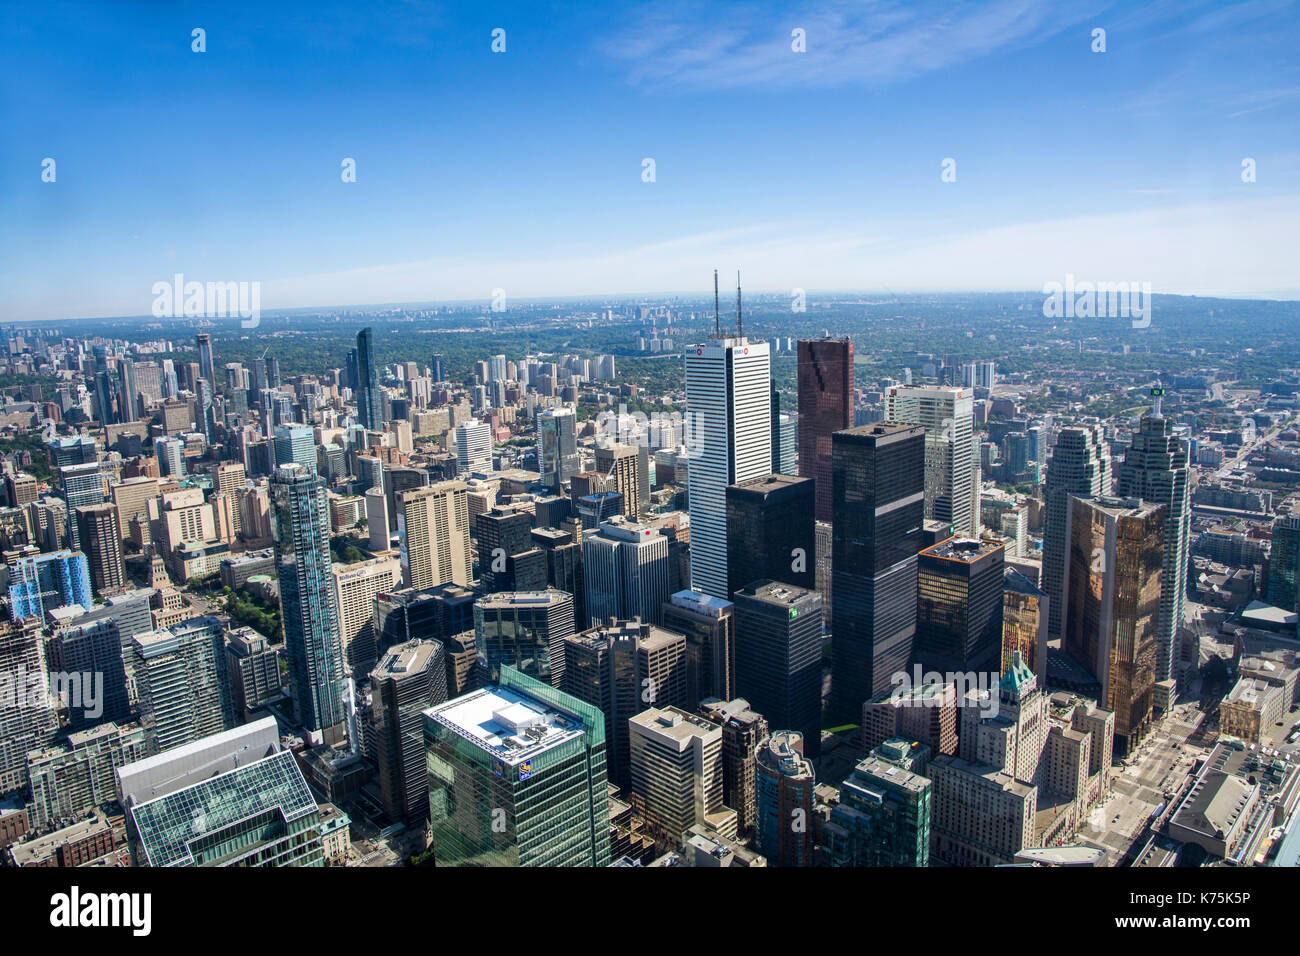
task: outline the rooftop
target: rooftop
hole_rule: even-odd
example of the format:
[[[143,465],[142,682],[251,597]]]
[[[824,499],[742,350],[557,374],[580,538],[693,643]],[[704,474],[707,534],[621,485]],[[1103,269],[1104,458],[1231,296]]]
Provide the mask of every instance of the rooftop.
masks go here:
[[[426,718],[451,730],[504,763],[512,766],[550,750],[563,743],[580,737],[587,729],[579,716],[564,712],[514,689],[503,687],[487,687],[423,711]]]

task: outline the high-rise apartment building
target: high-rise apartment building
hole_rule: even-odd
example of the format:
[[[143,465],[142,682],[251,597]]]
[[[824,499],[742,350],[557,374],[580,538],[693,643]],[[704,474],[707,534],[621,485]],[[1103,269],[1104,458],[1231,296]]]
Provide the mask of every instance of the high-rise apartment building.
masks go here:
[[[278,466],[271,483],[276,544],[276,563],[295,719],[312,738],[332,743],[343,739],[345,721],[346,668],[332,588],[329,515],[324,478],[296,463]]]
[[[840,799],[822,830],[823,843],[829,865],[845,867],[927,867],[929,862],[932,782],[922,774],[901,767],[879,756],[873,755],[858,764],[840,787]]]
[[[814,866],[814,833],[813,818],[816,778],[813,766],[804,753],[805,741],[797,731],[777,731],[761,742],[756,752],[757,845],[772,866],[809,867]]]
[[[597,473],[612,479],[612,490],[622,495],[625,515],[635,521],[640,517],[641,503],[648,495],[648,489],[643,489],[639,449],[631,445],[617,444],[597,448],[595,454],[595,467]]]
[[[467,487],[463,481],[444,481],[422,488],[402,492],[399,497],[398,527],[403,578],[408,586],[418,589],[434,587],[447,583],[469,586],[471,579],[470,535]]]
[[[537,417],[538,451],[538,467],[541,485],[554,493],[581,470],[576,441],[576,416],[574,410],[568,407],[550,407],[542,410]]]
[[[864,702],[891,688],[891,675],[905,671],[912,656],[916,617],[917,565],[924,520],[924,428],[915,425],[876,423],[835,433],[833,440],[834,495],[832,565],[834,600],[832,605],[833,693],[836,713],[857,716]]]
[[[122,553],[121,535],[115,506],[110,504],[82,505],[74,509],[78,538],[85,551],[94,593],[98,596],[105,596],[124,589],[128,585]]]
[[[7,675],[16,692],[0,696],[0,795],[22,790],[26,785],[26,760],[28,752],[46,747],[53,741],[58,725],[54,698],[49,694],[46,680],[47,664],[40,618],[29,618],[23,621],[0,621],[0,673]]]
[[[135,635],[129,645],[130,669],[136,690],[142,723],[155,751],[164,751],[228,729],[234,725],[233,706],[224,659],[224,627],[217,618],[199,616],[171,628]]]
[[[728,600],[726,502],[726,486],[771,473],[769,364],[769,345],[739,336],[711,339],[702,345],[685,350],[685,382],[688,410],[693,426],[687,482],[692,534],[690,557],[692,588]]]
[[[384,426],[383,404],[378,372],[375,362],[372,329],[366,328],[358,332],[356,339],[357,368],[356,397],[359,421],[367,430],[382,431]]]
[[[1267,580],[1267,597],[1270,604],[1288,611],[1300,610],[1300,515],[1286,515],[1275,519],[1272,526],[1272,537]]]
[[[428,709],[423,714],[433,852],[438,866],[606,866],[610,863],[608,788],[605,763],[605,725],[599,709],[507,667],[501,669],[498,683]]]

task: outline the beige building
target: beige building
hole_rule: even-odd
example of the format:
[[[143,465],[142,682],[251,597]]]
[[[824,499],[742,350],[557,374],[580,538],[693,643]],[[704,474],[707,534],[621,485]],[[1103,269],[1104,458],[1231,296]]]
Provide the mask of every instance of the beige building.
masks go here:
[[[399,531],[407,544],[402,563],[403,578],[408,586],[420,589],[451,583],[467,586],[471,583],[470,526],[467,487],[464,481],[445,481],[426,487],[403,492],[399,496]]]
[[[376,665],[377,653],[375,626],[375,596],[379,593],[393,590],[401,585],[401,565],[395,557],[380,557],[349,565],[334,564],[331,568],[332,594],[339,625],[344,659],[348,668],[356,675],[367,674]]]

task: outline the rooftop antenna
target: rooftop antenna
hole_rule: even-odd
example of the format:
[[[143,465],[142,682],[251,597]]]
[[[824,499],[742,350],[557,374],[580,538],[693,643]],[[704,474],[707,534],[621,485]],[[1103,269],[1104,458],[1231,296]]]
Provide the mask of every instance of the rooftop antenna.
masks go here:
[[[738,270],[737,277],[737,292],[736,315],[737,337],[743,337],[742,313],[741,308],[741,293],[740,274]]]
[[[720,339],[720,311],[719,302],[718,279],[718,273],[715,268],[715,337]]]

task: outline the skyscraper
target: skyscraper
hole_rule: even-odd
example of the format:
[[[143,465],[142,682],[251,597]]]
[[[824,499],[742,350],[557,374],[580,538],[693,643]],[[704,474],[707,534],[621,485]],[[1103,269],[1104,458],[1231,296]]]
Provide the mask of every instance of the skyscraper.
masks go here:
[[[703,700],[713,698],[726,701],[735,697],[736,675],[734,603],[688,589],[674,592],[662,608],[662,627],[685,635],[687,642],[687,708],[694,708]]]
[[[573,409],[568,407],[551,407],[541,411],[537,417],[538,451],[538,467],[541,485],[554,493],[580,471],[580,465],[576,442],[576,416]]]
[[[532,516],[521,508],[509,504],[475,516],[474,535],[478,545],[480,580],[484,592],[517,591],[531,591],[545,588],[547,579],[545,554],[532,540]]]
[[[498,683],[426,710],[423,716],[433,851],[438,866],[609,866],[609,816],[604,719],[599,709],[507,667],[502,669]]]
[[[410,641],[390,648],[370,675],[376,742],[375,758],[385,810],[390,819],[410,823],[423,821],[428,813],[428,779],[425,758],[422,712],[447,700],[445,652],[440,641]]]
[[[816,591],[769,580],[755,581],[735,593],[737,692],[768,720],[769,725],[798,731],[804,738],[805,753],[810,757],[820,756],[822,693],[821,657],[822,623],[821,597]]]
[[[1270,604],[1288,611],[1294,611],[1300,608],[1300,515],[1289,515],[1276,518],[1272,526],[1272,539],[1267,582],[1267,597]]]
[[[641,487],[641,476],[639,449],[632,445],[618,444],[597,448],[595,452],[595,467],[598,474],[612,478],[612,490],[622,495],[625,515],[634,520],[638,520],[641,512],[641,502],[646,495],[646,490]]]
[[[775,580],[805,588],[815,587],[814,479],[771,474],[727,487],[726,492],[729,589],[732,593],[753,582],[765,579]]]
[[[1190,515],[1188,449],[1173,431],[1174,421],[1161,415],[1162,387],[1156,386],[1156,405],[1152,414],[1144,416],[1121,465],[1117,469],[1116,494],[1162,504],[1166,506],[1165,550],[1162,583],[1161,614],[1157,639],[1156,682],[1177,678],[1179,672],[1178,661],[1189,555]]]
[[[364,327],[356,336],[357,362],[357,380],[356,397],[359,421],[365,428],[375,431],[382,431],[384,426],[383,417],[383,407],[378,374],[374,358],[372,330]]]
[[[1077,494],[1087,496],[1109,495],[1111,487],[1111,458],[1099,425],[1085,425],[1062,429],[1048,466],[1044,492],[1045,515],[1042,574],[1041,586],[1048,596],[1048,640],[1061,639],[1064,622],[1063,588],[1068,564],[1069,543],[1066,530],[1070,519],[1070,496]]]
[[[1090,669],[1102,686],[1098,704],[1115,714],[1115,739],[1121,753],[1130,753],[1151,726],[1157,663],[1167,511],[1164,505],[1132,499],[1072,496],[1066,534],[1069,545],[1068,573],[1062,593],[1065,602],[1063,650]]]
[[[653,624],[661,621],[661,606],[669,597],[668,539],[657,529],[618,517],[601,522],[599,533],[586,536],[583,541],[583,576],[588,624],[594,627],[612,618],[625,619],[636,617]]]
[[[344,732],[346,675],[343,649],[331,588],[330,523],[323,478],[297,463],[278,466],[271,482],[277,570],[295,719],[312,737],[332,744],[341,740]]]
[[[897,766],[874,754],[858,764],[840,788],[840,803],[832,810],[830,820],[823,828],[823,842],[831,865],[850,867],[926,867],[929,863],[932,782],[925,776]]]
[[[814,840],[813,809],[816,778],[813,766],[804,753],[805,742],[800,734],[792,731],[776,731],[760,744],[756,752],[757,830],[757,845],[772,866],[809,867],[814,865]]]
[[[78,538],[84,548],[95,596],[104,596],[125,588],[127,581],[122,554],[121,535],[115,505],[105,504],[85,505],[75,508],[75,520]]]
[[[77,524],[76,511],[78,507],[89,505],[97,505],[104,502],[103,478],[98,463],[91,462],[83,464],[65,466],[59,469],[63,495],[67,508],[69,535],[69,550],[86,552],[80,540],[80,531]]]
[[[692,427],[688,476],[688,493],[692,532],[690,558],[692,588],[728,600],[726,506],[725,487],[771,473],[770,392],[769,345],[765,342],[752,342],[739,335],[711,339],[702,345],[685,350],[685,386]]]
[[[206,333],[197,333],[196,342],[199,361],[199,368],[201,377],[208,382],[209,386],[215,391],[216,385],[213,355],[210,335]],[[198,383],[193,383],[196,387]],[[197,387],[193,390],[197,392]]]
[[[403,578],[408,586],[419,589],[434,587],[450,582],[465,586],[470,585],[471,565],[467,487],[463,481],[443,481],[427,487],[402,492],[399,496],[398,527]]]
[[[956,388],[890,386],[885,401],[885,420],[923,426],[925,430],[925,518],[951,524],[953,534],[977,535],[979,530],[979,509],[972,510],[972,482],[977,482],[978,459],[973,455],[972,433],[973,423],[973,395],[971,390]]]
[[[627,787],[630,773],[628,719],[650,707],[686,706],[686,640],[682,635],[639,621],[614,621],[566,638],[564,644],[565,667],[563,688],[567,693],[600,709],[604,715],[607,737],[607,762],[609,779],[621,788]]]
[[[920,552],[918,556],[918,614],[913,660],[927,670],[942,672],[971,672],[999,670],[1003,623],[1004,544],[1001,540],[951,537]]]
[[[48,692],[46,659],[41,620],[35,617],[24,621],[0,621],[0,671],[10,683],[10,693],[0,695],[0,793],[10,793],[26,787],[26,759],[29,751],[40,750],[51,743],[58,728],[54,700]]]
[[[483,472],[490,471],[492,467],[492,438],[490,425],[473,418],[456,425],[454,432],[458,475],[464,475],[474,472]]]
[[[339,628],[345,667],[358,679],[375,667],[379,651],[377,644],[375,626],[375,597],[380,593],[386,593],[400,586],[402,575],[399,561],[393,557],[379,557],[355,563],[333,565],[330,570],[332,587],[331,593]]]
[[[199,616],[170,628],[135,635],[129,644],[130,669],[137,690],[141,721],[156,753],[221,732],[234,726],[233,704],[224,659],[224,629],[220,619]]]
[[[924,519],[924,428],[916,425],[876,423],[835,433],[833,440],[833,525],[832,568],[835,598],[832,606],[833,694],[836,713],[856,716],[865,701],[891,688],[891,675],[905,671],[912,655],[916,616],[917,564]]]
[[[723,803],[724,774],[721,727],[709,720],[675,707],[653,707],[629,719],[630,777],[629,794],[635,806],[639,804],[659,846],[664,849],[680,846],[684,834],[693,826],[704,825],[731,839],[738,837],[736,812]]]
[[[534,591],[502,592],[486,595],[473,602],[475,642],[483,684],[497,682],[503,667],[507,666],[556,687],[563,686],[565,665],[564,640],[575,633],[572,595],[552,588]]]
[[[721,727],[723,744],[724,804],[736,810],[738,833],[743,838],[750,835],[757,823],[756,755],[758,746],[769,734],[769,723],[742,698],[727,701],[712,698],[701,701],[700,714]]]
[[[284,425],[275,427],[273,443],[274,461],[275,466],[295,463],[312,472],[316,471],[318,462],[316,442],[313,428],[306,425]]]
[[[813,478],[816,483],[816,521],[832,521],[832,433],[853,427],[854,366],[852,340],[846,337],[842,339],[799,340],[797,346],[799,440],[798,471],[800,476]]]

